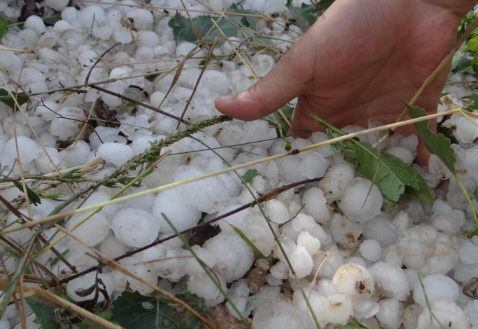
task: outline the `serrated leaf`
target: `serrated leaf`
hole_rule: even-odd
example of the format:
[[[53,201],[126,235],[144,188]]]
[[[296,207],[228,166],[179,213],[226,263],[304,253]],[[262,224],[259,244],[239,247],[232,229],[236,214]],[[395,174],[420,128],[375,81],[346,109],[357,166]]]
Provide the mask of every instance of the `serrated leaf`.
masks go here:
[[[415,196],[421,200],[429,203],[433,202],[433,198],[429,189],[423,177],[398,158],[385,152],[380,152],[375,148],[363,143],[356,139],[346,141],[334,144],[339,148],[344,151],[346,160],[354,165],[359,173],[375,183],[378,188],[387,202],[392,203],[398,202],[402,194],[406,191]],[[325,127],[329,138],[334,138],[345,135],[342,131],[334,127],[318,117],[314,117],[320,124]]]
[[[217,17],[206,15],[196,17],[192,19],[192,23],[189,18],[178,13],[172,17],[168,23],[168,26],[172,28],[174,37],[176,41],[181,40],[192,42],[197,42],[198,40],[196,33],[208,44],[223,33],[228,37],[238,36],[238,27],[241,26],[250,27],[255,23],[257,19],[252,17],[237,16]],[[236,6],[232,6],[226,11],[235,13],[254,14],[252,11],[238,9]],[[218,31],[213,21],[218,25],[222,32]],[[192,25],[193,24],[196,31],[195,32]]]
[[[259,174],[257,170],[253,169],[250,169],[241,177],[244,182],[250,184],[254,178],[255,177]]]
[[[445,164],[452,174],[456,175],[455,165],[456,159],[453,149],[451,148],[451,144],[450,140],[441,134],[437,134],[432,131],[429,126],[429,120],[424,121],[420,122],[414,124],[418,134],[422,137],[424,144],[429,151],[439,157],[444,164]],[[426,112],[422,109],[418,107],[407,105],[409,115],[413,118],[417,118],[421,117],[426,116]]]
[[[313,5],[303,3],[300,7],[296,7],[292,6],[292,1],[287,2],[287,7],[292,15],[293,20],[295,20],[295,24],[304,30],[306,30],[314,24],[318,17],[318,9]]]
[[[13,98],[14,96],[20,106],[28,101],[28,97],[23,93],[13,93],[13,97],[12,97],[8,91],[4,89],[0,89],[0,101],[4,103],[10,107],[10,108],[14,109],[16,105],[14,98]],[[0,28],[0,33],[1,31],[1,26]]]
[[[201,329],[201,323],[195,316],[171,303],[171,301],[163,297],[157,296],[143,296],[136,292],[131,292],[125,291],[113,302],[112,313],[112,320],[129,329]],[[202,315],[206,309],[204,300],[190,293],[175,295],[180,299],[186,302]]]
[[[8,24],[8,22],[5,18],[0,16],[0,41],[6,33],[7,28]]]
[[[60,329],[61,325],[55,320],[53,316],[53,312],[56,307],[51,306],[48,304],[52,303],[43,298],[37,297],[26,298],[27,303],[30,307],[34,313],[36,317],[36,323],[40,324],[42,329]]]
[[[28,185],[25,185],[27,194],[29,201],[33,203],[35,205],[41,204],[41,200],[39,196],[33,190],[28,187]],[[23,190],[23,185],[19,182],[13,182],[13,183],[23,194],[24,188]]]
[[[230,224],[229,224],[236,234],[248,245],[257,256],[269,262],[270,262],[266,256],[261,252],[239,228],[234,225]]]

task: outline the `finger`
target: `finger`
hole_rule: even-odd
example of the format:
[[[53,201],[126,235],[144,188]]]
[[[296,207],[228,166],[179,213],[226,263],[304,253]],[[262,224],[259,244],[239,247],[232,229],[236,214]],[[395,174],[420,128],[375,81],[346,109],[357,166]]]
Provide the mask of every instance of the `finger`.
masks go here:
[[[276,111],[292,99],[299,96],[311,75],[311,70],[305,70],[301,67],[311,63],[307,63],[309,56],[304,56],[297,52],[300,50],[294,46],[279,62],[273,70],[249,89],[234,96],[230,95],[223,96],[216,99],[215,104],[216,108],[221,112],[235,118],[248,121],[262,118]]]

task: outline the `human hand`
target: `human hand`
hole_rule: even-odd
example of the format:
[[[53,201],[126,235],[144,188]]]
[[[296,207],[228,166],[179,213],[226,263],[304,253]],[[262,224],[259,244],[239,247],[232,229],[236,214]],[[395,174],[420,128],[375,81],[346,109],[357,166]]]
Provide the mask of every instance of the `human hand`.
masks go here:
[[[262,118],[278,109],[295,97],[299,97],[291,129],[293,135],[306,136],[308,132],[319,130],[319,125],[309,116],[312,112],[337,127],[354,124],[366,125],[368,119],[373,118],[385,124],[395,122],[404,108],[404,102],[409,102],[421,85],[452,48],[456,38],[456,30],[461,19],[477,0],[389,0],[385,1],[369,0],[337,0],[298,41],[263,79],[247,90],[235,96],[229,95],[218,98],[215,103],[217,109],[223,113],[242,120],[252,120]],[[448,73],[445,68],[423,93],[415,104],[429,111],[435,111]],[[399,131],[406,134],[414,131],[412,126]]]

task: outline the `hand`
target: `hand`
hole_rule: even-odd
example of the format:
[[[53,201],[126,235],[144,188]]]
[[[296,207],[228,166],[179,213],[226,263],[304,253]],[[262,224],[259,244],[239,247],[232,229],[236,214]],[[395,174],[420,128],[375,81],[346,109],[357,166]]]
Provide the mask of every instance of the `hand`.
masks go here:
[[[295,97],[299,97],[292,124],[292,135],[306,136],[308,132],[319,130],[318,124],[309,117],[312,112],[338,127],[354,124],[366,125],[368,119],[373,118],[385,124],[395,122],[404,109],[404,102],[409,102],[420,86],[452,48],[456,38],[456,30],[461,19],[476,1],[458,0],[337,0],[295,44],[278,63],[274,69],[251,88],[235,96],[228,95],[218,98],[215,103],[217,109],[223,113],[242,120],[252,120],[262,118],[278,109]],[[416,104],[430,112],[435,111],[448,73],[447,67],[424,92]],[[414,128],[409,126],[400,133],[411,133]]]

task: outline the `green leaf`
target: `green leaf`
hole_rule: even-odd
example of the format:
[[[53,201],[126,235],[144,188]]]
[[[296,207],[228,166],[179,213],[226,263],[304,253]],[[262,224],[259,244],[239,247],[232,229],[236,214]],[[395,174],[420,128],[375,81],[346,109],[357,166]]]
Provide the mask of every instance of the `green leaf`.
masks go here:
[[[477,110],[478,110],[478,95],[473,94],[465,97],[463,98],[468,99],[472,102],[467,106],[466,110],[471,112]]]
[[[52,267],[56,265],[57,265],[60,260],[60,257],[56,257],[51,261],[51,265]],[[66,256],[70,251],[70,249],[65,249],[67,250],[64,250],[61,254],[62,257]]]
[[[94,314],[106,320],[110,321],[112,317],[112,312],[108,310],[106,310],[102,308],[95,308],[93,311]],[[81,329],[100,329],[104,328],[86,319],[83,320],[83,321],[77,324],[77,326]]]
[[[252,250],[257,256],[269,262],[270,264],[270,261],[250,240],[239,228],[231,224],[229,224],[234,231]]]
[[[257,176],[259,174],[257,170],[253,169],[252,169],[250,170],[249,170],[241,177],[244,182],[247,183],[252,183],[253,178]]]
[[[238,27],[244,26],[247,27],[253,26],[258,19],[254,18],[241,16],[213,17],[215,16],[204,15],[193,18],[192,21],[197,33],[203,38],[206,43],[211,43],[216,37],[221,36],[223,32],[226,37],[238,36]],[[168,26],[172,28],[174,37],[176,41],[181,40],[192,42],[197,42],[198,40],[189,18],[178,13],[169,20]],[[252,11],[238,9],[236,6],[232,6],[226,11],[235,13],[254,14]],[[221,34],[213,22],[214,21],[218,25],[222,32]]]
[[[292,15],[292,18],[295,22],[295,24],[304,30],[306,30],[314,24],[318,17],[318,9],[313,5],[302,4],[301,7],[296,7],[292,6],[292,1],[288,1],[287,6]]]
[[[351,322],[344,325],[339,328],[342,329],[371,329],[370,327],[365,324],[362,323],[357,320],[353,319],[352,318]]]
[[[331,6],[335,0],[321,0],[317,5],[319,10],[322,12],[323,12]]]
[[[25,184],[26,189],[28,198],[30,202],[31,202],[35,205],[41,204],[41,200],[39,196],[31,189]],[[13,184],[22,192],[24,191],[23,186],[20,182],[13,182]]]
[[[475,189],[473,193],[473,195],[478,202],[478,187],[476,188]]]
[[[0,16],[0,41],[6,33],[7,28],[8,24],[8,22],[5,18]]]
[[[193,315],[183,309],[171,304],[171,301],[163,297],[157,296],[143,296],[136,292],[131,292],[125,291],[113,302],[112,313],[112,319],[124,327],[130,329],[201,329],[201,322]],[[180,299],[186,302],[197,311],[202,314],[206,311],[204,300],[190,293],[175,295]]]
[[[441,160],[454,175],[456,175],[455,165],[456,159],[453,149],[451,148],[451,144],[450,140],[441,134],[437,134],[432,131],[429,126],[429,120],[424,121],[420,122],[414,124],[417,131],[420,136],[421,136],[426,147],[431,153],[439,157]],[[409,114],[412,118],[417,118],[421,117],[426,116],[426,112],[422,109],[418,107],[412,106],[407,105],[408,110]]]
[[[363,143],[356,139],[346,141],[334,144],[339,148],[344,151],[346,160],[354,165],[359,173],[375,183],[384,197],[385,201],[392,203],[398,202],[401,196],[405,191],[428,203],[433,202],[433,198],[429,189],[423,177],[401,160],[394,156],[385,152],[380,152],[375,148]],[[314,117],[320,124],[325,127],[329,138],[335,138],[345,135],[342,131],[334,127],[318,117]]]
[[[40,324],[42,329],[60,329],[61,325],[55,320],[53,316],[53,312],[56,307],[50,306],[51,302],[43,298],[37,297],[26,298],[27,303],[30,307],[34,313],[36,317],[36,323]]]
[[[27,102],[28,101],[28,97],[23,93],[17,93],[13,92],[13,98],[8,91],[4,89],[0,89],[0,101],[4,103],[10,107],[10,108],[14,109],[16,105],[14,98],[16,99],[19,105],[21,105]],[[0,27],[0,35],[1,33],[1,25]]]

